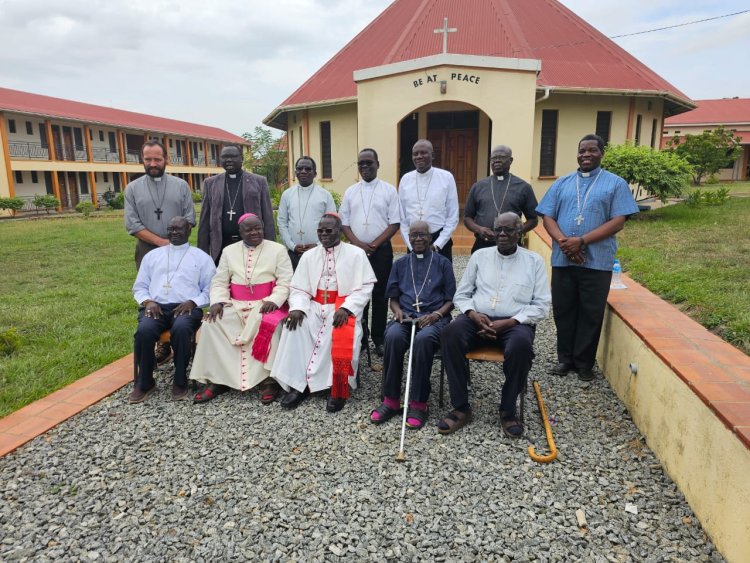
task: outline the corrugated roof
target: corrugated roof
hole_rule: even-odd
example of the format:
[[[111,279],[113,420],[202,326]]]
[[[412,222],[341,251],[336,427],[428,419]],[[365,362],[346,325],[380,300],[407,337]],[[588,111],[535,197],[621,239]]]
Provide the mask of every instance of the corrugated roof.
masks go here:
[[[704,124],[750,124],[750,98],[726,98],[720,99],[696,100],[697,108],[686,113],[670,117],[665,120],[665,127],[673,127],[677,125]]]
[[[149,132],[191,137],[233,143],[249,144],[245,139],[218,128],[176,120],[58,98],[25,92],[0,87],[0,110],[19,112],[91,123],[97,123],[117,127],[137,129]]]
[[[396,0],[372,22],[282,103],[280,108],[356,97],[356,85],[353,80],[353,71],[442,53],[443,36],[432,31],[443,27],[443,19],[448,16],[449,28],[458,28],[457,32],[448,34],[448,52],[455,54],[540,59],[543,66],[536,83],[541,87],[549,87],[637,91],[657,91],[684,101],[689,108],[690,101],[688,97],[572,12],[554,0]]]

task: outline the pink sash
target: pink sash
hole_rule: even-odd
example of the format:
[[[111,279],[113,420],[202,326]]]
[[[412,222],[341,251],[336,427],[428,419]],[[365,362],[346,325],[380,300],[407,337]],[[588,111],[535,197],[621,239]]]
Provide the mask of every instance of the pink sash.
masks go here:
[[[261,362],[265,363],[268,359],[270,353],[273,335],[278,324],[285,319],[288,313],[288,304],[284,303],[281,307],[270,313],[263,314],[259,328],[253,342],[251,353],[252,357]],[[253,285],[250,287],[234,283],[230,284],[230,294],[232,299],[248,301],[257,301],[269,296],[272,292],[276,284],[275,280],[267,283]]]

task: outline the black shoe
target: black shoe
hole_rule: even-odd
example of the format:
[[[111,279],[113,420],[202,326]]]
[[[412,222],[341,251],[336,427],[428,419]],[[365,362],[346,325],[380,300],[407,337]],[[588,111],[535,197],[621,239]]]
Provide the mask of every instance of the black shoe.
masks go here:
[[[587,382],[594,380],[596,376],[594,372],[590,367],[586,369],[582,368],[577,370],[578,379],[582,381]]]
[[[572,365],[564,362],[560,362],[553,367],[551,371],[553,375],[566,376],[570,372],[574,370]]]
[[[375,347],[375,352],[378,357],[382,358],[384,355],[384,345],[382,344],[376,344]]]
[[[331,413],[340,411],[345,405],[346,399],[340,398],[334,398],[329,396],[327,400],[326,406],[326,410]]]
[[[309,393],[308,387],[305,390],[301,392],[294,389],[291,389],[280,402],[281,406],[286,409],[296,409],[299,405]]]

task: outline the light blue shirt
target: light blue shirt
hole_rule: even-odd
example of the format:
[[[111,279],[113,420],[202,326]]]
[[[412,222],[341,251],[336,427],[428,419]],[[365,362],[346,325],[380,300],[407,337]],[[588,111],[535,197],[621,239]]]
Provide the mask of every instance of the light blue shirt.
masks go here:
[[[556,221],[562,233],[567,237],[580,237],[618,216],[629,216],[638,212],[638,207],[626,181],[618,176],[599,167],[588,173],[578,171],[558,179],[549,189],[542,199],[536,210],[540,215],[548,216]],[[611,271],[617,248],[616,236],[612,236],[601,241],[588,244],[585,251],[586,259],[584,264],[576,264],[569,260],[560,249],[558,243],[553,239],[551,265],[555,267],[579,266],[599,270]],[[577,217],[583,219],[578,225]]]
[[[321,218],[326,212],[336,212],[336,207],[331,193],[317,184],[312,184],[307,187],[302,187],[298,184],[284,191],[280,200],[277,218],[279,232],[282,242],[292,252],[297,244],[314,244],[318,243],[317,229]]]
[[[144,257],[133,287],[134,298],[139,304],[146,300],[152,300],[160,304],[179,303],[191,300],[199,307],[205,307],[209,302],[210,283],[216,271],[214,263],[208,254],[186,243],[179,246],[169,245],[157,248],[147,253]]]
[[[547,317],[550,306],[551,296],[546,267],[541,256],[531,251],[518,247],[515,253],[504,257],[495,247],[481,249],[472,254],[453,299],[454,305],[463,313],[473,310],[491,317],[500,317],[513,318],[521,324],[535,324]]]

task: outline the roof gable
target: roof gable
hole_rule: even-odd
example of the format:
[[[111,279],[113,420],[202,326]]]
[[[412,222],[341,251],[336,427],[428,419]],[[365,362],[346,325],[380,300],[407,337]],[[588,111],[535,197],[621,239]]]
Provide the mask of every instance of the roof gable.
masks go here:
[[[727,98],[723,99],[696,100],[697,108],[689,112],[665,119],[665,126],[696,124],[750,124],[750,98]]]
[[[0,88],[0,110],[10,111],[71,120],[96,123],[117,127],[130,128],[152,132],[191,137],[233,143],[249,144],[245,139],[218,128],[155,116],[36,94],[4,88]]]
[[[350,99],[356,97],[356,85],[353,79],[353,71],[434,55],[442,52],[443,35],[433,31],[442,27],[444,18],[448,17],[449,27],[459,29],[448,36],[448,52],[456,54],[531,59],[540,59],[543,66],[536,83],[541,87],[649,91],[662,92],[690,103],[688,97],[569,10],[554,0],[396,0],[363,30],[282,103],[281,107],[316,103],[328,100]]]

